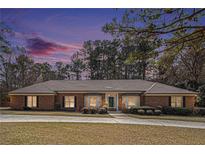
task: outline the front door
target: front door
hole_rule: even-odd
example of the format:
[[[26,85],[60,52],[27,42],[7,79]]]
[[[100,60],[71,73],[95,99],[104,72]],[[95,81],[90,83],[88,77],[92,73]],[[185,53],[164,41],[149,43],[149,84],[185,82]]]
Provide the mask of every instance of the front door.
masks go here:
[[[108,97],[109,107],[114,107],[114,97]]]

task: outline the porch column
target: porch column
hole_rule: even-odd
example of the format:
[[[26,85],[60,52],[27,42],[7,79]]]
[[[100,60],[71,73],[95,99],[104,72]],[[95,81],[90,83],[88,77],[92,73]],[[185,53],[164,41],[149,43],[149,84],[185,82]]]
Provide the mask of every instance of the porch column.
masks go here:
[[[87,107],[90,108],[90,96],[88,94],[87,99],[88,103],[87,101],[88,105]],[[86,99],[85,101],[85,105],[83,106],[86,106]]]
[[[116,111],[118,111],[118,99],[119,101],[118,97],[118,93],[117,92],[116,99]]]

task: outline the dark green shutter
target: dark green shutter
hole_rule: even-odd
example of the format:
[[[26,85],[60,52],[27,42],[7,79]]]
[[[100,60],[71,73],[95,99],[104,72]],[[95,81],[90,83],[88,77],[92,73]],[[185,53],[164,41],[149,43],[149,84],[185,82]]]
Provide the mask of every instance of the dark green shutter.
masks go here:
[[[78,97],[74,96],[74,106],[76,109],[77,105],[77,98]]]
[[[24,96],[24,102],[26,108],[27,106],[27,96]]]
[[[39,96],[37,96],[37,107],[39,107]]]
[[[183,107],[186,107],[185,95],[184,97],[183,95]]]
[[[169,96],[169,106],[171,106],[171,96]]]
[[[63,109],[65,106],[65,96],[63,96],[63,99],[62,102],[63,100],[62,105]]]

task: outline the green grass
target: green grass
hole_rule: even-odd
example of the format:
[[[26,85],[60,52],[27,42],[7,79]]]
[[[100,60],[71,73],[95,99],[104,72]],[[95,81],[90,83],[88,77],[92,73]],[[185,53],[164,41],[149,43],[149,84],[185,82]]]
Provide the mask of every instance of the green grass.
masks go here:
[[[81,144],[85,145],[92,144],[200,144],[205,145],[205,130],[203,129],[180,128],[174,127],[155,126],[133,125],[109,124],[103,124],[67,123],[0,123],[0,144]]]
[[[189,116],[180,116],[172,115],[174,116],[170,115],[163,115],[157,116],[149,115],[151,116],[147,115],[140,115],[132,114],[128,114],[129,117],[137,118],[142,119],[151,119],[166,120],[173,120],[184,121],[199,122],[205,122],[205,117]]]
[[[99,117],[104,118],[102,117],[108,118],[112,118],[112,116],[108,114],[84,114],[77,112],[73,112],[57,111],[22,111],[6,110],[0,110],[0,114],[18,115],[40,115],[55,116],[73,116],[88,117]]]

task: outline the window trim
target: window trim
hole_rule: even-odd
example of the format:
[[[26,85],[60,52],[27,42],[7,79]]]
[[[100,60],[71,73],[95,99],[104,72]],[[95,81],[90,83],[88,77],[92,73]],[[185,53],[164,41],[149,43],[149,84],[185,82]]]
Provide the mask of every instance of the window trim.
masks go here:
[[[71,95],[69,96],[64,96],[63,99],[63,108],[71,109],[75,109],[76,100],[76,96],[75,95]],[[71,102],[67,101],[69,102],[66,102],[66,97],[73,97],[73,107],[70,107]],[[69,107],[66,107],[66,103],[69,103]],[[69,100],[69,99],[68,98],[68,100]]]
[[[100,95],[87,95],[85,96],[84,97],[84,107],[86,107],[90,108],[91,107],[90,104],[90,98],[93,97],[97,97],[96,100],[96,106],[94,107],[99,108],[103,101],[103,97]]]
[[[171,107],[175,108],[179,108],[183,107],[183,96],[171,96],[171,102],[170,103]],[[178,98],[182,99],[181,100],[181,102],[178,102],[177,99]],[[178,103],[180,103],[180,106],[178,106]]]
[[[141,97],[138,95],[123,95],[122,98],[122,104],[124,104],[125,104],[126,109],[127,108],[130,108],[128,101],[129,101],[129,97],[138,97],[139,99],[139,108],[141,105]],[[125,100],[125,103],[124,103],[123,102],[123,96]],[[138,103],[138,102],[137,101],[137,103]],[[136,105],[137,105],[137,104],[136,103]]]
[[[38,96],[29,95],[29,96],[26,96],[26,107],[33,108],[38,108]],[[31,100],[31,106],[28,106],[28,101],[29,97],[33,98]],[[35,103],[34,101],[34,96],[36,101]],[[34,106],[34,102],[36,105],[37,106]]]

